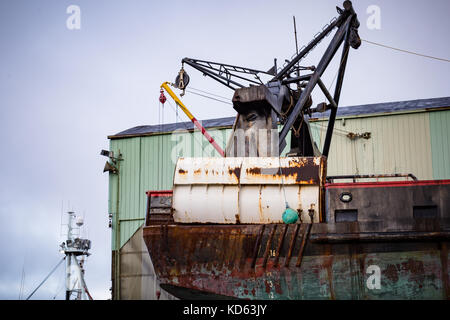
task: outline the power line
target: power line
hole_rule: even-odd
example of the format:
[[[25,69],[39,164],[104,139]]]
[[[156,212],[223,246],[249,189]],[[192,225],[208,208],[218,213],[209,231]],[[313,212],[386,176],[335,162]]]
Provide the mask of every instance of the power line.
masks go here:
[[[370,41],[363,39],[361,39],[362,41],[375,45],[398,51],[402,52],[419,56],[431,59],[433,59],[446,62],[450,62],[450,60],[436,57],[422,54],[420,53],[410,51],[389,46],[383,44]]]

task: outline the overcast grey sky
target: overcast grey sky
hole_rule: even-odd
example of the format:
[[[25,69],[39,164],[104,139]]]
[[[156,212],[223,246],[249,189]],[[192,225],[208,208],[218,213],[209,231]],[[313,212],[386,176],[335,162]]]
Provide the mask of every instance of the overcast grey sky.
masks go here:
[[[86,231],[92,241],[92,254],[86,265],[86,281],[94,299],[106,299],[110,297],[111,234],[107,215],[108,176],[102,172],[105,159],[99,155],[100,149],[108,149],[107,136],[134,126],[157,123],[159,86],[164,81],[173,81],[180,67],[180,61],[184,56],[239,65],[265,70],[271,67],[275,57],[280,63],[294,54],[292,15],[296,16],[300,46],[307,43],[336,14],[335,5],[342,6],[342,1],[297,0],[293,1],[202,1],[70,0],[1,0],[0,5],[0,127],[1,146],[0,169],[0,239],[3,249],[0,258],[0,299],[18,299],[23,266],[25,271],[24,296],[28,295],[63,256],[59,253],[61,206],[85,215]],[[341,98],[341,106],[449,96],[450,63],[410,55],[363,43],[359,50],[351,50]],[[360,36],[365,39],[449,60],[450,0],[421,1],[355,0],[354,5],[361,23]],[[232,107],[187,93],[183,99],[198,120],[236,115]],[[232,91],[186,67],[191,77],[190,86],[232,98]],[[43,299],[62,298],[62,266],[33,297]],[[68,30],[66,8],[74,4],[81,8],[81,29]],[[381,8],[381,29],[370,30],[365,23],[370,15],[366,11],[371,4]],[[317,63],[325,45],[321,45],[304,61],[304,65]],[[324,78],[329,85],[338,68],[334,62]],[[165,122],[175,122],[175,115],[168,107],[164,116]],[[315,94],[315,103],[322,98]]]

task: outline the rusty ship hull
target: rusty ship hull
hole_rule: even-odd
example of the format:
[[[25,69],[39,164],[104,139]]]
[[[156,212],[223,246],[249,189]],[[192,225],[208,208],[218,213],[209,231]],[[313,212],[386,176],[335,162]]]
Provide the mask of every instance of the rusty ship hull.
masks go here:
[[[305,247],[302,257],[302,235],[307,226],[281,225],[276,224],[259,226],[252,225],[230,226],[169,226],[154,227],[146,229],[144,235],[152,256],[161,258],[152,260],[165,289],[176,296],[183,298],[196,298],[195,290],[199,297],[204,298],[208,295],[245,299],[446,299],[450,297],[448,278],[448,240],[441,240],[449,235],[435,234],[436,241],[421,241],[413,238],[409,241],[382,241],[358,243],[321,243],[311,239]],[[368,276],[368,266],[377,265],[381,270],[381,285],[379,289],[370,289],[367,284]],[[275,251],[281,246],[281,251]]]
[[[179,298],[276,299],[450,299],[448,246],[450,241],[450,180],[437,181],[329,184],[325,187],[326,209],[326,222],[319,223],[273,224],[179,224],[165,218],[152,222],[149,215],[144,230],[144,239],[162,287]],[[338,199],[344,193],[352,195],[353,201],[347,204]],[[370,281],[379,269],[379,284]],[[169,191],[165,196],[169,203],[171,195]]]

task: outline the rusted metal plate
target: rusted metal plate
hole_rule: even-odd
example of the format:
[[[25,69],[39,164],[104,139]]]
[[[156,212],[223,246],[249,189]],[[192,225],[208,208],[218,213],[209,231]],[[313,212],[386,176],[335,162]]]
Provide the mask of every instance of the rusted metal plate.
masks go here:
[[[282,223],[282,214],[286,207],[286,201],[290,207],[299,212],[302,222],[311,221],[309,210],[313,210],[313,222],[320,222],[323,199],[322,187],[325,180],[325,158],[318,157],[304,158],[298,157],[284,158],[260,157],[258,158],[185,158],[178,161],[175,171],[173,194],[173,208],[174,220],[179,223],[217,223],[228,224],[245,223],[250,224],[273,223]]]
[[[322,244],[314,243],[305,238],[309,229],[308,225],[289,225],[268,224],[264,225],[172,225],[152,226],[144,228],[144,238],[160,281],[165,284],[225,296],[249,299],[449,299],[448,262],[448,239],[444,241],[416,241],[351,243],[343,244]],[[379,270],[379,288],[374,288],[371,278],[373,274],[372,270]],[[310,237],[314,236],[315,232],[313,227]]]
[[[450,241],[450,211],[447,210],[450,184],[437,181],[433,183],[417,181],[399,185],[396,181],[391,187],[383,183],[365,188],[359,184],[345,185],[328,185],[328,217],[333,217],[335,210],[358,210],[357,219],[350,222],[342,221],[334,223],[334,218],[326,222],[310,224],[305,218],[302,224],[200,224],[186,225],[180,224],[152,226],[144,228],[144,238],[160,281],[170,286],[166,288],[186,288],[222,296],[252,299],[450,299],[448,245]],[[252,202],[251,195],[255,190],[261,190],[259,185],[247,185],[249,193],[238,193],[249,202],[244,211],[256,206],[264,206],[266,202]],[[353,200],[343,202],[338,198],[342,192],[351,192]],[[305,192],[306,188],[315,186],[288,184],[285,189],[300,187],[300,194]],[[374,285],[372,276],[378,272],[378,285]],[[269,184],[263,187],[269,190],[278,186]],[[373,207],[383,209],[374,212]],[[229,188],[242,186],[227,185]],[[282,192],[270,191],[274,194]]]
[[[290,157],[286,158],[270,157],[229,157],[227,158],[179,158],[176,166],[174,178],[174,185],[211,184],[273,184],[280,185],[283,183],[287,185],[292,184],[301,184],[320,185],[324,178],[325,157]]]
[[[169,223],[173,223],[174,221],[172,213],[172,190],[168,191],[147,191],[147,209],[146,216],[145,225],[155,224],[158,225],[162,223],[168,224]]]
[[[240,170],[242,164],[243,158],[217,158],[207,157],[201,158],[197,157],[195,158],[179,158],[176,165],[174,177],[174,185],[192,185],[215,184],[225,185],[230,184],[235,185],[239,184]]]
[[[298,157],[280,158],[270,157],[268,158],[261,157],[257,158],[244,158],[242,165],[240,184],[274,184],[278,185],[282,183],[286,185],[294,184],[317,185],[321,184],[321,169],[323,165],[324,158],[318,157]]]
[[[360,225],[367,224],[379,224],[379,231],[403,230],[428,231],[436,230],[437,218],[444,222],[443,227],[450,227],[450,180],[436,180],[432,181],[403,181],[360,183],[326,184],[326,203],[327,209],[326,222],[333,224],[340,221],[339,214],[353,214]]]

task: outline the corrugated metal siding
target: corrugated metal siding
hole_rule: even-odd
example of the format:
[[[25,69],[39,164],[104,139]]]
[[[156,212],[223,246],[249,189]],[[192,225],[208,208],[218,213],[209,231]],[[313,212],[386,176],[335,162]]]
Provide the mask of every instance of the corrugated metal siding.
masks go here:
[[[336,122],[328,163],[328,175],[403,173],[412,173],[420,179],[439,179],[450,178],[450,145],[449,131],[450,117],[450,110],[435,112],[421,112],[406,114],[365,117],[351,117],[344,120],[340,117]],[[146,205],[145,190],[166,190],[172,188],[173,175],[177,156],[217,156],[216,152],[199,131],[174,134],[166,134],[110,140],[111,148],[117,155],[120,148],[124,159],[121,163],[120,226],[120,247],[126,242],[144,221],[127,221],[131,219],[144,219]],[[326,132],[327,121],[319,120],[311,123],[312,135],[322,150]],[[109,212],[116,213],[117,176],[111,173],[109,192]],[[223,149],[231,133],[231,129],[209,129],[210,133]],[[348,132],[358,133],[371,132],[370,140],[363,139],[351,140],[346,136]],[[287,147],[290,143],[290,135],[287,136]],[[113,240],[115,238],[115,227],[113,223]],[[111,247],[115,249],[114,240]],[[282,154],[286,154],[288,147]]]
[[[394,173],[412,173],[420,179],[432,179],[433,175],[431,155],[429,119],[429,113],[412,113],[410,114],[377,116],[373,117],[361,117],[336,120],[334,133],[329,154],[327,175],[373,174]],[[317,121],[310,124],[317,144],[322,148],[326,133],[327,121]],[[348,132],[358,133],[371,132],[371,138],[367,140],[362,138],[351,140],[347,137]]]
[[[130,221],[130,220],[144,217],[139,212],[141,211],[140,190],[140,157],[141,137],[121,140],[111,140],[111,148],[116,156],[122,152],[123,161],[120,161],[120,168],[119,172],[120,178],[119,201],[120,235],[120,245],[122,246],[136,230],[143,221]],[[110,212],[115,216],[117,202],[117,175],[110,173],[110,203],[109,201]],[[113,217],[113,235],[112,247],[114,251],[116,246],[114,239],[117,227]]]
[[[117,156],[121,151],[123,159],[120,163],[119,215],[120,219],[120,248],[124,245],[142,224],[144,220],[146,205],[145,191],[152,190],[166,190],[172,188],[173,177],[177,156],[195,157],[206,156],[217,156],[217,152],[198,131],[192,132],[182,132],[175,134],[167,134],[110,140],[110,148]],[[115,218],[117,193],[117,175],[110,173],[109,190],[109,211]],[[209,130],[210,134],[223,149],[231,133],[231,129]],[[115,234],[117,228],[113,217],[112,250],[116,249]]]
[[[434,179],[450,179],[450,110],[438,111],[429,113],[430,119],[430,124],[431,144],[433,167],[433,175]]]

